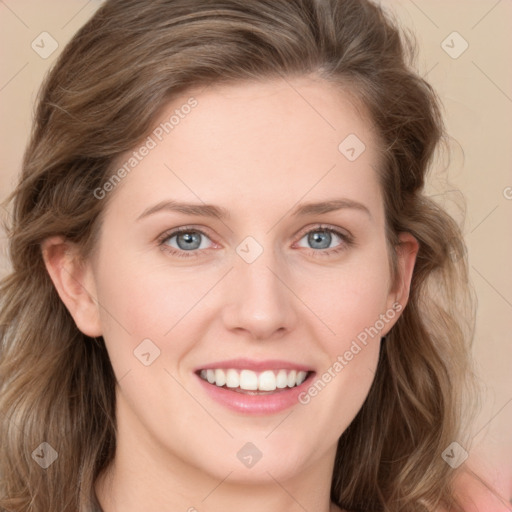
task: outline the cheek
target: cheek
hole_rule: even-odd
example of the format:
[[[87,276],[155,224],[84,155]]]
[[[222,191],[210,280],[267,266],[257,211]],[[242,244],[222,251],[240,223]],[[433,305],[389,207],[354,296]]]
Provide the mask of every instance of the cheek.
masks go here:
[[[329,425],[328,431],[334,437],[328,437],[332,443],[348,426],[360,409],[367,397],[374,378],[378,363],[381,340],[381,331],[384,326],[382,319],[386,314],[388,282],[385,274],[376,270],[360,274],[356,272],[339,273],[340,282],[332,283],[324,289],[324,294],[316,292],[308,298],[312,304],[316,301],[322,320],[333,332],[323,329],[317,331],[316,341],[326,356],[312,384],[301,397],[302,403],[311,408],[312,414],[320,425]]]
[[[114,261],[106,257],[98,273],[98,299],[105,310],[103,316],[106,325],[110,328],[115,317],[116,329],[122,327],[135,337],[139,336],[162,338],[201,298],[207,288],[206,283],[190,275],[180,275],[163,266],[153,265],[128,259]]]
[[[195,311],[194,306],[201,298],[207,289],[207,283],[198,282],[190,276],[186,280],[161,268],[138,264],[129,259],[123,260],[107,256],[98,270],[98,283],[97,290],[103,334],[114,370],[118,379],[130,371],[132,378],[142,372],[141,378],[147,379],[151,375],[161,366],[166,367],[170,361],[179,361],[193,345],[199,334],[192,330],[200,328],[200,322],[187,322],[187,315]],[[150,352],[151,367],[147,368],[139,357]],[[186,337],[181,333],[186,326]],[[179,336],[179,343],[172,343]],[[115,253],[105,251],[105,255]]]
[[[375,325],[381,329],[380,315],[385,314],[389,295],[389,272],[387,264],[387,260],[375,258],[370,264],[361,258],[349,265],[340,265],[338,269],[331,268],[328,273],[320,275],[311,275],[306,282],[301,285],[301,297],[304,301],[318,316],[329,329],[330,335],[325,336],[326,340],[332,339],[333,349],[343,347],[347,341],[357,337],[361,333]]]
[[[383,318],[390,320],[397,316],[394,310],[389,315],[387,309],[390,281],[388,261],[377,248],[375,251],[362,254],[337,270],[333,270],[319,281],[325,286],[304,288],[304,293],[309,293],[307,298],[312,309],[319,312],[322,320],[333,332],[325,332],[317,337],[326,355],[325,362],[317,375],[313,384],[302,397],[304,404],[310,404],[318,421],[332,426],[332,431],[341,434],[356,415],[366,398],[373,381],[378,362],[381,336],[380,332],[385,325]]]

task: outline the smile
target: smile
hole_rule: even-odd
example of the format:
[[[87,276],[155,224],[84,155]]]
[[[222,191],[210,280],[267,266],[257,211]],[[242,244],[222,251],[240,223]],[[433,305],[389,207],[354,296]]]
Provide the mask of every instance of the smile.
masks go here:
[[[233,359],[214,363],[197,368],[194,372],[198,382],[206,397],[231,411],[247,415],[263,415],[274,414],[298,405],[303,406],[299,401],[298,396],[310,385],[316,373],[311,367],[289,361],[279,360],[258,361],[247,359]]]
[[[199,372],[199,376],[205,381],[218,387],[230,388],[235,391],[242,392],[256,392],[255,394],[261,394],[257,392],[273,392],[289,388],[293,388],[302,384],[306,379],[309,372],[298,370],[287,370],[283,369],[258,372],[247,369],[204,369]]]

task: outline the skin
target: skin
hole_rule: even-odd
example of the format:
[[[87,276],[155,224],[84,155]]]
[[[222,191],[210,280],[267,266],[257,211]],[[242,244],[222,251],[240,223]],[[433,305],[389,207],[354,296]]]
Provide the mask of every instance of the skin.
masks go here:
[[[418,245],[410,234],[402,233],[397,251],[399,276],[391,280],[385,234],[383,199],[375,171],[380,161],[373,129],[342,90],[317,78],[302,78],[210,87],[193,95],[199,103],[110,194],[96,251],[82,263],[76,249],[62,237],[49,238],[42,247],[47,269],[78,327],[89,336],[103,336],[118,380],[117,397],[118,445],[114,465],[96,482],[96,493],[105,512],[153,510],[243,511],[337,511],[329,496],[337,440],[363,405],[377,365],[380,340],[399,318],[399,312],[308,405],[297,404],[278,414],[249,416],[229,410],[206,395],[193,371],[202,364],[230,358],[283,359],[312,366],[320,376],[350,347],[353,340],[398,301],[405,308]],[[183,225],[204,230],[199,257],[178,257],[161,248],[157,241],[160,234]],[[161,201],[170,200],[219,205],[229,210],[230,218],[224,220],[163,210],[137,222],[138,215]],[[343,197],[363,204],[369,212],[351,208],[300,217],[290,215],[298,203],[323,201]],[[323,224],[353,236],[352,246],[333,235],[329,247],[343,251],[329,254],[308,242],[307,233]],[[352,132],[366,144],[366,150],[352,163],[337,149],[341,141]],[[160,348],[160,356],[146,367],[134,355],[133,350],[147,337]],[[243,260],[235,250],[248,235],[261,245],[263,253],[251,264]],[[246,442],[252,442],[264,455],[251,469],[244,466],[235,455]],[[191,91],[170,103],[155,126],[187,101]],[[179,251],[176,236],[166,244]]]

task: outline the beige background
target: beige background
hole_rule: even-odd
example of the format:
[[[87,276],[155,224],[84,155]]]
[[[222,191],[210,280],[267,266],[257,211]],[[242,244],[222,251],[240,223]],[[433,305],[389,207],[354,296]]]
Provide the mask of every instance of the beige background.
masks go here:
[[[511,31],[512,5],[511,0],[384,0],[383,4],[393,10],[402,23],[416,33],[420,49],[418,67],[438,91],[444,104],[447,127],[452,138],[452,161],[447,172],[432,174],[428,191],[449,207],[452,198],[465,196],[467,204],[465,231],[471,268],[471,279],[479,300],[474,354],[484,391],[481,411],[473,427],[474,436],[469,459],[489,478],[507,500],[512,498],[512,276],[510,269],[512,258],[512,102]],[[65,44],[101,4],[98,0],[56,0],[37,2],[30,0],[0,0],[0,33],[2,60],[0,75],[1,145],[0,200],[4,199],[12,188],[17,174],[30,128],[33,104],[41,80]],[[41,32],[47,32],[58,42],[59,48],[45,60],[30,45],[39,41]],[[7,272],[8,264],[5,254],[5,236],[2,232],[0,262],[0,274]],[[459,57],[452,58],[465,47],[465,40],[469,46]]]

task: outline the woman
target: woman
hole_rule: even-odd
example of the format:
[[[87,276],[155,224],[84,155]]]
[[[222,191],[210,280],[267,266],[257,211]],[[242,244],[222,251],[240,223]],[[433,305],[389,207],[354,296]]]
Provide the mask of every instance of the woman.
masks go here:
[[[357,0],[288,1],[107,0],[65,49],[43,87],[19,185],[14,193],[10,244],[13,273],[2,282],[1,509],[10,511],[181,510],[439,511],[460,510],[466,505],[454,483],[466,456],[462,404],[468,384],[470,328],[466,262],[461,232],[451,217],[422,193],[427,170],[444,131],[437,97],[431,87],[409,67],[414,46],[373,2]]]

